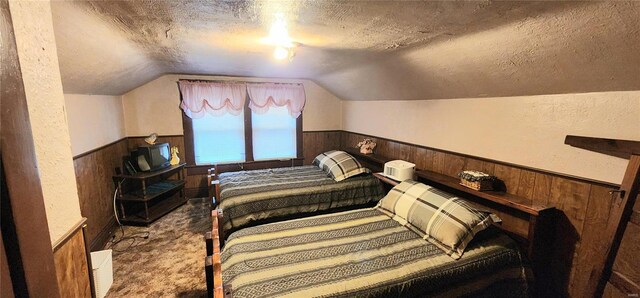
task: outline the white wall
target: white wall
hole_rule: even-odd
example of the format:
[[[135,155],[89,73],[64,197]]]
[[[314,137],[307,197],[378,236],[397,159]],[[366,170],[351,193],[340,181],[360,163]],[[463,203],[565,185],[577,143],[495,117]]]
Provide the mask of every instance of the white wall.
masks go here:
[[[64,96],[73,156],[75,156],[121,139],[125,137],[124,118],[122,103],[122,98],[119,96],[97,95],[65,94]]]
[[[304,131],[325,130],[341,130],[341,100],[313,82],[308,80],[278,79],[238,77],[204,76],[182,75],[164,75],[123,95],[122,98],[124,110],[126,136],[145,136],[154,132],[163,135],[183,135],[181,111],[179,107],[180,100],[177,81],[181,79],[226,80],[272,82],[300,83],[304,84],[307,100],[303,115],[303,127]]]
[[[373,135],[476,156],[619,184],[622,179],[628,160],[609,156],[564,145],[564,139],[567,134],[598,137],[640,140],[640,91],[612,92],[512,97],[405,101],[343,101],[343,130]]]
[[[22,75],[34,142],[38,169],[44,200],[51,241],[55,242],[80,221],[81,216],[71,149],[71,145],[65,111],[65,105],[59,69],[49,1],[10,1],[9,5],[15,33],[17,49]]]

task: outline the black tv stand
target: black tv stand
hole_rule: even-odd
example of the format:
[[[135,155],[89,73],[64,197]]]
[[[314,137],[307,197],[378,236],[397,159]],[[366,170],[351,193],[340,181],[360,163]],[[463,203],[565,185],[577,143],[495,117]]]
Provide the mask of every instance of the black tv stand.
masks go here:
[[[180,206],[184,204],[187,200],[184,195],[185,175],[184,171],[185,163],[182,163],[158,170],[149,172],[140,172],[133,174],[122,174],[113,176],[118,192],[117,202],[119,207],[119,216],[121,223],[129,225],[148,225],[154,221]]]

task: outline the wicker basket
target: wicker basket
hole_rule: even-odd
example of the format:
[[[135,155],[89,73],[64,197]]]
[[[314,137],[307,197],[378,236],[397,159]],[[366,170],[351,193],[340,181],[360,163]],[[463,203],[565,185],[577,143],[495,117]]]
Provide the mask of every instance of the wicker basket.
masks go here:
[[[460,184],[469,188],[480,191],[492,190],[493,188],[493,182],[492,180],[474,181],[468,181],[462,178]]]

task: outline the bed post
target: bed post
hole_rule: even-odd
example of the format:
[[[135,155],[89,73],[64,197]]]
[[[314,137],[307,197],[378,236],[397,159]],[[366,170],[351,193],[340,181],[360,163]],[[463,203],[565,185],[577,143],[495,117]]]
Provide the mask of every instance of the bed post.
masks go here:
[[[216,203],[215,207],[219,206],[222,198],[221,199],[220,193],[219,168],[219,167],[217,164],[214,169],[214,174],[215,180],[211,183],[213,183],[214,190],[215,202]],[[211,184],[208,186],[211,187]]]
[[[224,227],[224,214],[222,209],[218,207],[217,212],[217,225],[219,240],[220,244],[220,248],[223,248],[225,243],[225,235],[223,225]]]
[[[221,298],[225,297],[222,282],[221,260],[220,256],[221,248],[220,241],[221,237],[219,231],[220,223],[219,216],[222,210],[218,209],[212,211],[212,227],[211,232],[207,234],[207,253],[208,255],[205,260],[205,271],[208,297]],[[209,251],[210,247],[212,251]]]
[[[207,189],[208,195],[211,205],[211,210],[215,209],[217,207],[219,199],[218,192],[219,192],[218,187],[219,182],[218,180],[217,167],[212,167],[214,168],[209,168],[207,171]]]

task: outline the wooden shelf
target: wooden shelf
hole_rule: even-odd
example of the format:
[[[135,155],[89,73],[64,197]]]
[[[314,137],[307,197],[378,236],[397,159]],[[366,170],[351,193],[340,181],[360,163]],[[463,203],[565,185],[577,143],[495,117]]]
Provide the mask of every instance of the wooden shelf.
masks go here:
[[[374,171],[382,171],[386,162],[393,160],[387,157],[375,154],[364,154],[359,152],[359,149],[355,148],[347,148],[343,150],[350,154],[360,161],[364,166],[369,168]]]
[[[150,201],[171,191],[179,189],[185,185],[185,180],[165,180],[146,186],[146,193],[141,190],[137,190],[133,192],[125,194],[118,198],[117,199],[121,201],[135,201],[139,202]]]
[[[358,149],[354,148],[346,148],[348,149],[344,149],[344,151],[356,157],[361,158],[374,163],[379,164],[383,167],[386,162],[393,160],[390,158],[375,154],[365,154],[361,153]]]
[[[526,198],[500,191],[477,191],[461,185],[459,179],[434,172],[426,170],[416,170],[415,173],[417,180],[422,180],[436,187],[446,190],[454,192],[462,193],[487,200],[519,210],[523,212],[537,216],[541,212],[556,208],[550,205],[547,206],[537,205],[530,200]],[[393,159],[374,154],[363,154],[355,149],[350,148],[344,150],[361,160],[375,164],[379,164],[382,168],[385,163]],[[398,182],[385,176],[381,173],[373,173],[376,177],[386,184],[393,186],[398,184]]]
[[[415,172],[417,177],[430,183],[437,187],[443,187],[446,189],[452,189],[458,192],[462,192],[470,195],[488,200],[502,205],[506,205],[523,212],[538,216],[541,212],[556,208],[550,205],[544,206],[534,204],[532,201],[525,198],[499,191],[478,191],[461,185],[458,179],[434,172],[423,170],[419,170]]]
[[[125,218],[121,219],[122,224],[139,225],[147,225],[163,216],[184,204],[188,199],[183,196],[175,195],[171,197],[159,202],[150,209],[148,214],[148,218],[145,218],[145,212],[144,210],[134,214],[129,215]]]
[[[184,187],[186,182],[184,172],[185,164],[183,163],[157,171],[138,173],[131,175],[116,175],[112,178],[117,184],[119,195],[117,199],[121,218],[121,222],[134,225],[147,225],[181,205],[187,201],[184,195]],[[126,194],[122,186],[124,180],[137,181],[141,188],[133,190],[129,189]],[[165,178],[174,173],[178,174],[178,180]]]
[[[139,172],[133,175],[125,174],[114,175],[113,177],[116,178],[137,179],[140,180],[147,179],[175,171],[180,170],[187,164],[185,163],[180,163],[182,164],[174,165],[170,166],[166,168],[160,170],[147,172]]]
[[[397,181],[390,178],[386,176],[381,172],[380,172],[373,173],[373,177],[374,176],[381,181],[389,185],[394,186],[398,185],[400,182]]]

